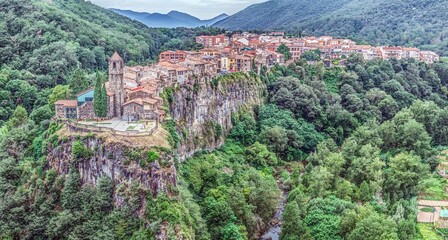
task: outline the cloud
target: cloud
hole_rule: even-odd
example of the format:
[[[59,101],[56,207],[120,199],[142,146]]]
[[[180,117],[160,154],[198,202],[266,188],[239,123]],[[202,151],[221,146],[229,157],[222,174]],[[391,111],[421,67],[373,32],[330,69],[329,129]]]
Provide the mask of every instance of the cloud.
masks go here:
[[[252,4],[267,1],[265,0],[90,0],[91,2],[107,8],[114,8],[146,12],[155,12],[166,13],[172,10],[175,10],[188,13],[200,18],[205,19],[214,17],[222,13],[233,14]]]

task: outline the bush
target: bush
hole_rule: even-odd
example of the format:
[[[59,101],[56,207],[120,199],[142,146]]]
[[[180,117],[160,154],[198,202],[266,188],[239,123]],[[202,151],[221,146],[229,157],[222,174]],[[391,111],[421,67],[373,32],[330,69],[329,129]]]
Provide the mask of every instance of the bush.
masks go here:
[[[72,156],[74,160],[88,159],[86,158],[88,158],[93,154],[91,150],[82,143],[81,141],[77,140],[78,141],[74,141],[72,145]]]
[[[159,160],[160,157],[158,153],[153,151],[149,151],[148,154],[148,159],[150,163],[151,161],[151,163],[157,160]]]

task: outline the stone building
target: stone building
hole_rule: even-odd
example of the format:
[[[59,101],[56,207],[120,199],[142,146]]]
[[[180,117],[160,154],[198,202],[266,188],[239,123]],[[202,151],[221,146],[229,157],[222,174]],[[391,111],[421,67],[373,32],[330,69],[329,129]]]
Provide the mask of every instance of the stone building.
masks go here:
[[[77,110],[78,102],[75,100],[60,100],[56,102],[55,103],[55,108],[56,118],[62,119],[60,118],[72,119],[76,119],[77,117]]]
[[[109,87],[110,91],[113,95],[113,99],[114,109],[113,116],[118,117],[122,117],[122,106],[124,103],[125,94],[124,89],[124,75],[123,64],[124,66],[123,60],[116,51],[109,61]]]
[[[123,60],[116,51],[109,60],[109,77],[106,83],[108,118],[116,118],[124,120],[136,121],[144,119],[149,120],[161,120],[164,116],[166,112],[160,109],[163,104],[162,99],[157,95],[162,91],[163,85],[160,80],[146,77],[153,74],[144,71],[151,71],[154,69],[143,67],[126,67]],[[95,119],[94,108],[94,88],[90,88],[78,94],[77,100],[60,100],[55,103],[56,118],[61,119]]]

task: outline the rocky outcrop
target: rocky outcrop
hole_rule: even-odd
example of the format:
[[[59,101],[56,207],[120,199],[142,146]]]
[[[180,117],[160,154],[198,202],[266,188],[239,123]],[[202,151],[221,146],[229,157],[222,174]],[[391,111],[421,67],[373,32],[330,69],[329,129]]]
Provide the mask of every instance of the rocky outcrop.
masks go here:
[[[72,155],[73,142],[78,138],[74,136],[64,140],[60,140],[59,145],[54,147],[50,147],[47,157],[49,167],[54,168],[58,174],[63,175],[68,174],[71,167],[76,167],[80,174],[82,185],[95,185],[101,177],[105,176],[110,178],[114,181],[116,188],[123,186],[128,189],[132,183],[137,183],[140,188],[155,195],[160,193],[173,194],[176,188],[176,169],[174,166],[172,158],[169,154],[161,152],[159,159],[151,162],[147,159],[149,150],[138,148],[131,148],[118,143],[112,143],[106,144],[101,138],[93,137],[81,137],[80,141],[89,152],[88,157],[75,161]],[[124,198],[118,194],[115,195],[115,204],[120,207],[124,202]]]
[[[257,77],[238,73],[215,80],[199,83],[192,86],[185,85],[181,87],[173,88],[170,107],[170,112],[181,140],[174,152],[168,151],[164,146],[151,144],[143,140],[133,139],[119,139],[111,135],[91,134],[69,131],[65,134],[59,134],[59,142],[55,146],[49,145],[47,157],[48,168],[53,168],[61,175],[67,175],[72,167],[79,171],[81,181],[83,185],[96,185],[99,179],[104,176],[111,178],[115,184],[115,205],[121,208],[126,202],[128,190],[135,182],[143,191],[140,198],[142,205],[140,214],[143,214],[146,194],[150,192],[155,196],[161,193],[173,196],[177,193],[176,169],[174,165],[174,157],[183,160],[201,150],[212,150],[222,145],[226,136],[232,128],[232,114],[236,113],[243,108],[249,109],[260,104],[265,87]],[[73,157],[73,144],[79,140],[88,154],[79,159]],[[156,148],[159,155],[157,160],[150,160],[147,154]],[[154,147],[151,151],[148,146]],[[118,141],[111,141],[112,138]],[[162,137],[158,135],[153,137]]]
[[[258,77],[239,73],[226,78],[220,78],[219,81],[212,81],[206,82],[192,86],[184,86],[175,91],[170,109],[171,116],[176,123],[177,129],[182,141],[180,145],[177,149],[178,157],[182,160],[192,156],[196,152],[202,150],[212,150],[220,146],[224,143],[225,137],[232,128],[232,114],[237,112],[244,107],[251,108],[256,105],[260,104],[265,87]]]

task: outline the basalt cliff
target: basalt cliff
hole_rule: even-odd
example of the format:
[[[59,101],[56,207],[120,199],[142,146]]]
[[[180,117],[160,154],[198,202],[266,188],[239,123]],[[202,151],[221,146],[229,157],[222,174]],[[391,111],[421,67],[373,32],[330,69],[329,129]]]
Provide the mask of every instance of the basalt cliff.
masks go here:
[[[98,179],[104,176],[111,178],[114,182],[116,191],[114,198],[116,207],[125,204],[127,198],[125,189],[129,188],[132,184],[138,184],[141,189],[156,196],[161,193],[169,195],[175,194],[177,176],[175,162],[181,162],[195,153],[202,150],[210,151],[222,145],[232,126],[232,115],[243,109],[249,109],[261,103],[263,93],[265,89],[264,85],[256,75],[238,73],[199,83],[189,86],[180,86],[169,89],[169,104],[167,104],[171,117],[157,133],[150,139],[134,137],[123,137],[119,138],[103,134],[91,134],[67,131],[64,127],[59,134],[59,140],[48,147],[47,161],[48,167],[56,170],[58,174],[67,175],[73,166],[79,171],[81,181],[83,185],[96,185]],[[75,161],[73,155],[73,147],[75,143],[85,148],[88,154]],[[176,138],[170,146],[164,138]],[[169,123],[174,123],[170,132]]]
[[[180,143],[176,150],[179,159],[184,160],[200,150],[213,150],[222,145],[227,135],[230,131],[232,127],[232,115],[237,113],[243,109],[249,109],[260,104],[262,100],[262,96],[265,90],[265,86],[256,75],[252,75],[240,73],[226,75],[202,84],[196,84],[192,86],[183,86],[174,91],[170,108],[171,115],[176,124],[176,128],[180,138]]]

